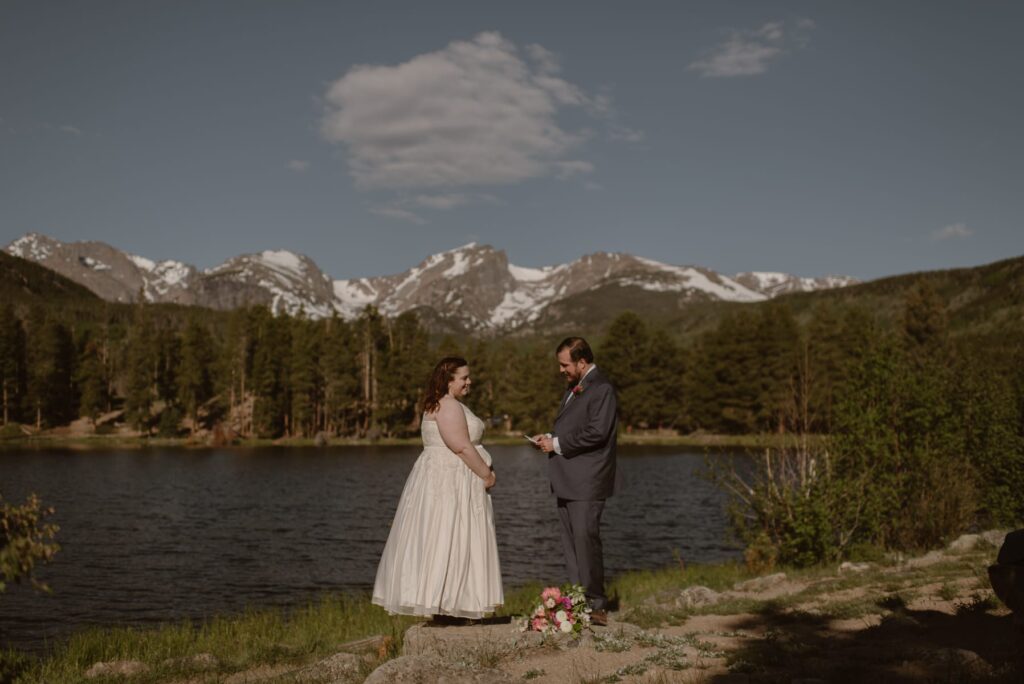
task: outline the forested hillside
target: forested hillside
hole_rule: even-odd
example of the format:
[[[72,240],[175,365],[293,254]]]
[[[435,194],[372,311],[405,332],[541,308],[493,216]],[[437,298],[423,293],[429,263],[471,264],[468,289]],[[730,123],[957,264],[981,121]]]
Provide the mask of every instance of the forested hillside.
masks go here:
[[[991,374],[1007,383],[1018,376],[1024,303],[1024,258],[976,268],[902,276],[843,289],[789,296],[754,304],[695,302],[683,309],[629,311],[629,297],[608,302],[600,291],[581,295],[564,319],[541,320],[533,331],[514,336],[469,337],[456,331],[442,338],[431,337],[414,312],[388,319],[369,307],[353,320],[274,316],[263,306],[224,312],[175,305],[109,304],[43,267],[0,254],[4,302],[0,310],[0,376],[4,421],[51,429],[83,416],[93,420],[123,409],[113,419],[150,434],[179,435],[224,424],[244,436],[403,436],[418,431],[417,404],[422,383],[432,363],[442,354],[459,353],[470,359],[475,382],[471,402],[478,414],[509,431],[547,428],[560,387],[552,350],[562,336],[582,331],[592,339],[599,361],[618,385],[624,429],[700,430],[714,433],[830,432],[837,406],[864,372],[863,362],[880,347],[897,360],[915,335],[941,341],[946,366],[959,383]]]

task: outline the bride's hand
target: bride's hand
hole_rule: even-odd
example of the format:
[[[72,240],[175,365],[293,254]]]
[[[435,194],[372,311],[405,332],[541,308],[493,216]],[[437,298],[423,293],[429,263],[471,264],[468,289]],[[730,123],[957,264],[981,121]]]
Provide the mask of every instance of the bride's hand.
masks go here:
[[[495,486],[496,482],[496,476],[493,470],[492,470],[484,481],[486,491],[489,490]]]

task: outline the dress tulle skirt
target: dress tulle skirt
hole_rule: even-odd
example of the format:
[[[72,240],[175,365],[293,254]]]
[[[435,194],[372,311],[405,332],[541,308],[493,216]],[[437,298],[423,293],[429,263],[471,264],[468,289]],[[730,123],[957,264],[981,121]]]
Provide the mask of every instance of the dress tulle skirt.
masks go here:
[[[416,461],[404,488],[377,572],[372,601],[390,613],[421,616],[444,615],[480,619],[504,602],[491,499],[481,480],[447,447],[427,446]],[[482,446],[477,449],[489,465],[492,460]]]

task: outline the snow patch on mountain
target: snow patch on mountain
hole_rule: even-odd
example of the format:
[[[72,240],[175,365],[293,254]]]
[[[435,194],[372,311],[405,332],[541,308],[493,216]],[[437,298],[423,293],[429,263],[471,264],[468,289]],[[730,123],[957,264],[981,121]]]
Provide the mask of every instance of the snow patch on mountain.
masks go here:
[[[562,265],[526,267],[509,263],[505,253],[490,246],[472,243],[431,255],[407,271],[389,276],[331,280],[309,257],[285,249],[239,255],[201,273],[191,265],[172,260],[158,261],[120,251],[101,242],[64,243],[32,232],[12,242],[5,250],[14,255],[41,263],[77,281],[110,301],[134,301],[141,291],[146,301],[201,305],[222,310],[262,303],[279,313],[297,314],[301,311],[316,319],[337,314],[352,319],[369,305],[390,316],[425,307],[464,328],[482,331],[508,329],[536,321],[546,308],[563,299],[607,286],[634,287],[647,292],[676,293],[682,300],[704,298],[738,302],[756,302],[790,292],[840,287],[858,282],[842,276],[805,278],[769,271],[743,273],[730,277],[697,266],[678,266],[622,253],[596,252]]]
[[[30,260],[38,262],[47,260],[53,253],[53,246],[61,246],[60,242],[37,233],[29,233],[13,242],[5,249],[9,254]]]

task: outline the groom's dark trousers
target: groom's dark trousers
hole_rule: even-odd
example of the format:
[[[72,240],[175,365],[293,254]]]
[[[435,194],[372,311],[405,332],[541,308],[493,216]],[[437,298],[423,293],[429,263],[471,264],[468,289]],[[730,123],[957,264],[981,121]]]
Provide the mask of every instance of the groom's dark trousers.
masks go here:
[[[606,499],[614,493],[617,481],[616,473],[617,402],[613,386],[596,366],[578,383],[582,390],[574,395],[570,389],[563,397],[552,435],[557,440],[558,450],[549,454],[548,471],[552,491],[557,498],[563,550],[570,582],[582,584],[592,608],[596,610],[607,610],[607,600],[604,587],[603,549],[600,534],[600,522]]]

